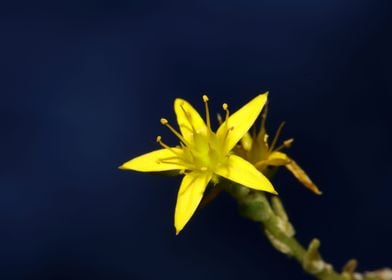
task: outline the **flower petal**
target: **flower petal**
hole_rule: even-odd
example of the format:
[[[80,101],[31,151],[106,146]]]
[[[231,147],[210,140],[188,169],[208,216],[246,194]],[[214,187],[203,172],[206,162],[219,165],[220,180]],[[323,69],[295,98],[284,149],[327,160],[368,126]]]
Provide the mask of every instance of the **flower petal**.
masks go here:
[[[250,163],[238,156],[234,155],[230,155],[227,165],[225,165],[215,170],[215,173],[230,180],[252,189],[264,191],[272,193],[277,194],[274,188],[268,179]]]
[[[196,210],[203,196],[205,190],[208,184],[212,177],[212,174],[208,172],[204,173],[200,172],[190,172],[184,176],[178,193],[176,206],[175,211],[175,220],[174,222],[176,230],[176,234],[179,234],[184,227],[190,219]]]
[[[316,194],[321,195],[322,193],[318,188],[312,181],[305,172],[295,161],[291,159],[290,163],[286,165],[286,167],[302,184],[306,187],[312,191]]]
[[[207,131],[207,127],[204,121],[197,111],[196,111],[192,105],[185,100],[180,98],[176,98],[174,104],[174,108],[177,119],[177,122],[182,135],[188,141],[192,141],[194,131],[200,133],[204,133]]]
[[[217,134],[218,138],[222,139],[226,137],[224,150],[225,148],[225,152],[230,151],[245,134],[250,128],[253,124],[262,110],[267,100],[268,93],[264,93],[259,95],[245,105],[229,117],[227,121],[223,122],[217,130]]]
[[[269,155],[267,160],[266,161],[266,165],[277,166],[282,166],[290,163],[291,161],[291,159],[284,153],[276,151],[274,151]]]
[[[290,163],[291,161],[291,159],[284,153],[276,151],[274,151],[270,154],[269,154],[267,158],[258,162],[254,164],[257,169],[262,170],[268,166],[284,166]]]
[[[175,170],[180,170],[185,168],[181,163],[177,155],[180,155],[184,152],[178,148],[171,148],[171,150],[165,149],[156,150],[152,152],[136,157],[131,160],[126,162],[119,167],[120,169],[131,170],[142,172],[153,172]]]

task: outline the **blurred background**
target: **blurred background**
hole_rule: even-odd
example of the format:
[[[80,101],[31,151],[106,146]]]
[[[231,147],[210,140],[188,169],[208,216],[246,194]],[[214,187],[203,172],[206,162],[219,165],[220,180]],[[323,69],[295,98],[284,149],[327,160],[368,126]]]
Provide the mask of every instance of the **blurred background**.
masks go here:
[[[296,263],[272,249],[258,225],[239,217],[234,200],[223,194],[209,206],[198,211],[182,233],[176,237],[173,225],[174,202],[181,177],[169,178],[117,170],[119,165],[133,157],[156,148],[155,137],[161,134],[171,145],[177,142],[158,121],[163,116],[174,122],[172,104],[175,97],[186,98],[199,109],[203,109],[201,94],[208,93],[212,111],[221,110],[221,104],[226,101],[234,111],[260,92],[270,91],[268,129],[272,134],[282,120],[287,121],[282,138],[294,137],[296,141],[288,153],[303,167],[324,192],[324,196],[314,196],[282,168],[274,182],[297,229],[298,239],[306,245],[313,237],[321,238],[323,256],[339,269],[350,257],[358,257],[361,271],[391,265],[392,233],[392,147],[391,107],[392,97],[392,8],[388,1],[304,1],[206,1],[70,1],[47,4],[14,2],[0,7],[1,64],[0,103],[1,136],[0,141],[0,279],[7,279],[190,279],[310,279]]]

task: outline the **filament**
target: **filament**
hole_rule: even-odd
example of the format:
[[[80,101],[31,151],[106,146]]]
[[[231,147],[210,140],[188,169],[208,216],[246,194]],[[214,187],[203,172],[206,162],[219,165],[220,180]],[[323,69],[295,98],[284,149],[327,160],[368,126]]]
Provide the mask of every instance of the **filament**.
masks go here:
[[[210,131],[211,129],[210,116],[208,103],[209,99],[207,95],[203,95],[203,101],[205,105],[205,109],[206,117],[207,127],[208,127]]]
[[[160,121],[162,125],[164,125],[174,134],[185,144],[189,146],[189,143],[184,139],[182,135],[175,130],[168,122],[168,120],[164,118],[161,118]]]
[[[272,142],[269,150],[272,151],[274,148],[276,144],[282,129],[284,127],[285,123],[286,122],[282,122],[279,126],[276,132]]]
[[[166,144],[162,141],[162,137],[161,136],[157,136],[156,141],[158,143],[164,148],[169,150],[175,154],[176,156],[181,157],[181,154],[176,151],[171,147]]]

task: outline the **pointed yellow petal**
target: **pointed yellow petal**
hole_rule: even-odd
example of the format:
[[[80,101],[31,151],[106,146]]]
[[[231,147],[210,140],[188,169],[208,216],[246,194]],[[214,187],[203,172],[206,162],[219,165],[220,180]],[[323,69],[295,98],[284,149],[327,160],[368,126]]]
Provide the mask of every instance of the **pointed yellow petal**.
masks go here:
[[[252,189],[264,191],[272,193],[277,194],[274,188],[268,179],[250,163],[242,158],[235,155],[230,155],[227,165],[221,167],[216,170],[215,169],[215,173],[230,180]]]
[[[302,184],[306,187],[312,191],[316,194],[321,195],[322,193],[318,188],[312,181],[305,172],[295,161],[291,159],[290,163],[286,165],[286,167]]]
[[[225,152],[230,151],[245,134],[250,128],[253,124],[262,110],[267,100],[268,92],[263,94],[259,95],[245,105],[229,117],[228,120],[221,124],[217,132],[218,138],[222,139],[226,136],[225,147],[224,146]]]
[[[175,211],[175,220],[174,222],[177,235],[181,231],[190,219],[196,210],[203,196],[205,190],[208,184],[212,177],[212,173],[190,172],[184,176],[178,193],[176,206]]]
[[[291,162],[291,159],[284,153],[276,151],[275,151],[271,153],[266,161],[267,163],[267,165],[278,166],[282,166],[287,164]]]
[[[170,148],[173,150],[165,149],[155,150],[155,151],[136,157],[131,160],[126,162],[118,168],[120,169],[131,170],[142,172],[155,172],[162,171],[177,170],[184,169],[184,167],[181,163],[177,156],[182,154],[184,152],[178,148]]]
[[[190,103],[183,99],[177,98],[174,103],[174,108],[177,119],[180,131],[184,138],[188,141],[192,141],[194,130],[198,133],[206,133],[207,127],[204,121],[199,114]]]
[[[281,152],[275,151],[268,155],[267,159],[262,160],[256,163],[255,166],[257,168],[260,170],[261,170],[268,166],[283,166],[289,164],[291,161],[291,159],[285,154]]]

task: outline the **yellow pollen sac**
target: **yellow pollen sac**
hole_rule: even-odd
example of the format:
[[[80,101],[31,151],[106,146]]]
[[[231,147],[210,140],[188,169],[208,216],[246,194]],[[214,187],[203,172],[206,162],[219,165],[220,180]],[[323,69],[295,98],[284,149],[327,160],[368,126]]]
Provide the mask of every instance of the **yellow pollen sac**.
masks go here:
[[[209,100],[209,99],[207,95],[203,95],[203,97],[202,97],[204,102],[208,102]]]
[[[176,157],[181,157],[181,154],[180,154],[174,149],[166,144],[162,141],[162,137],[161,136],[157,136],[156,141],[160,145],[164,148],[171,151],[175,156],[176,154]]]
[[[156,140],[157,144],[158,142],[163,148],[170,149],[172,148],[167,145],[168,144],[163,143],[162,138],[161,136],[157,136]]]
[[[283,145],[287,148],[291,147],[291,146],[294,141],[294,140],[292,137],[291,139],[285,140],[283,143]]]
[[[168,124],[168,120],[164,118],[161,118],[160,121],[162,125],[167,125]]]

